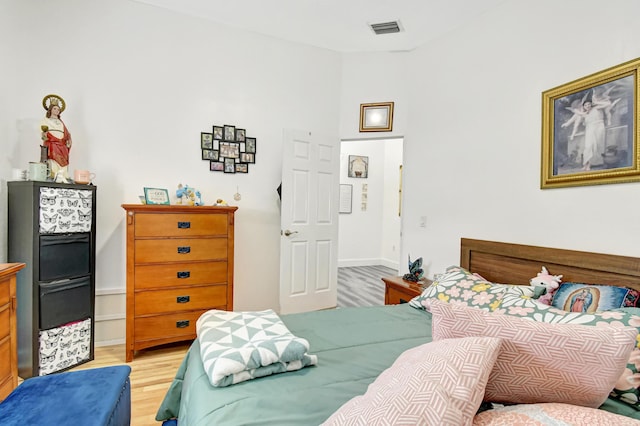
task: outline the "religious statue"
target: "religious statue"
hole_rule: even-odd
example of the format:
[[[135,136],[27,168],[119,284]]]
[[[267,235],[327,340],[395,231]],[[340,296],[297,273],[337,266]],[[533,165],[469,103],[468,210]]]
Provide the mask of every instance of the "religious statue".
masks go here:
[[[66,183],[71,183],[68,170],[69,160],[69,154],[72,144],[71,135],[60,117],[61,113],[65,110],[66,104],[63,98],[54,94],[49,94],[43,98],[42,103],[46,113],[41,123],[41,136],[43,143],[42,147],[46,148],[49,175],[55,182]]]

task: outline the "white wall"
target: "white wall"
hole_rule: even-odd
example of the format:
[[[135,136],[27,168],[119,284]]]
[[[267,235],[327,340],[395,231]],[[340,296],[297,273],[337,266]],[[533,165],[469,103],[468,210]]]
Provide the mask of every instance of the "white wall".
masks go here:
[[[352,185],[352,214],[339,214],[339,237],[338,266],[348,266],[383,265],[393,268],[398,268],[398,260],[400,245],[400,219],[398,215],[399,166],[402,160],[402,139],[374,139],[366,140],[342,141],[341,148],[340,183]],[[369,158],[368,178],[348,178],[348,162],[350,154]],[[366,196],[366,210],[362,209],[364,198]],[[362,188],[366,184],[366,191]]]
[[[605,3],[594,0],[536,1],[512,0],[468,25],[414,52],[409,63],[411,87],[404,153],[405,187],[403,226],[403,258],[407,253],[423,255],[428,276],[458,262],[460,236],[634,256],[640,256],[639,183],[633,183],[540,190],[541,147],[541,92],[640,56],[639,2],[632,0],[615,0]],[[426,228],[418,228],[419,216],[428,217]]]
[[[281,179],[283,128],[294,128],[322,133],[339,144],[339,105],[342,58],[337,53],[271,39],[126,0],[95,1],[59,0],[54,2],[13,0],[1,2],[0,33],[3,57],[2,99],[0,103],[0,152],[11,154],[1,160],[0,179],[9,179],[11,167],[25,168],[27,163],[39,159],[39,122],[44,113],[40,102],[46,94],[57,93],[66,99],[67,110],[61,115],[74,137],[70,169],[87,168],[97,174],[97,292],[107,298],[125,289],[125,226],[122,203],[137,203],[144,186],[168,188],[173,195],[179,182],[199,188],[207,205],[220,198],[239,206],[236,216],[235,267],[235,309],[249,310],[279,307],[279,269],[280,215],[276,191]],[[233,124],[246,129],[249,136],[257,137],[256,165],[251,165],[249,174],[226,174],[208,171],[208,164],[200,159],[199,132],[210,130],[212,125]],[[1,222],[6,224],[6,195],[3,181]],[[1,234],[2,257],[6,259],[6,225]],[[232,200],[237,188],[243,197],[239,203]],[[8,53],[5,46],[15,44]]]
[[[410,53],[368,53],[348,55],[343,61],[341,101],[341,137],[362,137],[357,132],[357,104],[366,102],[396,101],[397,111],[393,134],[405,136],[404,161],[401,272],[407,255],[423,257],[427,276],[459,262],[459,241],[461,237],[487,239],[635,256],[640,256],[640,233],[638,183],[540,190],[541,146],[541,92],[640,56],[638,17],[640,13],[640,3],[632,0],[614,0],[605,4],[594,0],[537,1],[511,0],[472,22]],[[427,217],[426,228],[419,227],[421,216]]]

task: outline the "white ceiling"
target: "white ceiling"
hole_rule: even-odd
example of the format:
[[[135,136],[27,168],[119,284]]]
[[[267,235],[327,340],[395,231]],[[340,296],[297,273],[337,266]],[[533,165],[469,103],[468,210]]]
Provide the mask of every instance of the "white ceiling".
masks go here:
[[[133,0],[139,2],[206,19],[213,22],[286,40],[342,52],[408,51],[435,39],[508,0]],[[403,29],[401,33],[377,35],[370,29],[369,24],[394,21],[399,20]]]

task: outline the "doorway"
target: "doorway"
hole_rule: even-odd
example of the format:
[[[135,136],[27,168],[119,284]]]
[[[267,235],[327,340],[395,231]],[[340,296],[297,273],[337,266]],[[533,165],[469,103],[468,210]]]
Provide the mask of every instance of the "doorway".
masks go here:
[[[347,140],[341,141],[340,164],[340,175],[341,193],[350,198],[350,209],[345,206],[346,201],[341,197],[338,238],[338,259],[339,277],[354,276],[357,269],[349,270],[348,274],[340,274],[340,268],[372,268],[366,275],[380,275],[382,270],[387,276],[390,271],[404,270],[404,263],[399,259],[401,239],[401,170],[403,155],[403,138]],[[384,293],[382,280],[368,278],[368,284],[361,287],[362,292],[373,292],[377,295],[381,295],[379,304],[384,304]],[[359,173],[349,173],[351,164],[356,164]],[[371,283],[379,282],[380,288],[372,289]],[[349,283],[350,292],[358,286],[353,283]],[[341,282],[339,278],[338,287],[339,298]]]

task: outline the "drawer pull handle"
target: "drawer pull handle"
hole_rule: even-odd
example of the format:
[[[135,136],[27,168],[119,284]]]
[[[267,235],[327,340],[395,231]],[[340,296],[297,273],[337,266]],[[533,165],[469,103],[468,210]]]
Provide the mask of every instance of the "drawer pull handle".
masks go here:
[[[180,229],[189,229],[191,224],[190,223],[190,222],[179,221],[178,223],[177,221],[177,227]]]
[[[177,296],[177,303],[188,303],[190,300],[190,296]]]
[[[178,247],[177,248],[177,252],[180,254],[186,254],[190,253],[190,246],[180,246]]]
[[[182,279],[189,278],[190,276],[190,271],[178,271],[177,273],[177,277],[178,279]]]
[[[176,323],[176,327],[179,328],[185,328],[189,326],[189,320],[183,320],[181,321],[177,321]]]

